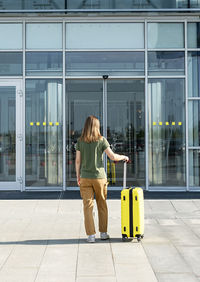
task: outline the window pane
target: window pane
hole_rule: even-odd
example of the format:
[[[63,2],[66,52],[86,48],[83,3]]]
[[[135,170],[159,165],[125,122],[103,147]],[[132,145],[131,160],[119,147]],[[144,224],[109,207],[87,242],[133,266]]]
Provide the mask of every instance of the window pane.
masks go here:
[[[2,76],[9,75],[7,76],[18,75],[22,75],[23,71],[22,63],[23,57],[22,52],[0,52],[0,75]]]
[[[26,75],[62,75],[63,68],[62,52],[26,52]]]
[[[188,38],[187,40],[188,48],[199,48],[200,46],[200,23],[188,23],[188,28],[187,32]]]
[[[148,26],[148,48],[154,49],[157,48],[163,49],[174,48],[184,48],[184,27],[182,23],[149,23]]]
[[[29,49],[62,49],[62,24],[58,23],[32,23],[30,24],[26,24],[26,48]]]
[[[200,146],[200,101],[189,101],[188,108],[189,106],[189,115],[188,119],[189,127],[189,146]]]
[[[105,74],[120,75],[144,75],[144,52],[67,52],[66,55],[66,75],[101,75]]]
[[[160,51],[156,52],[148,52],[148,70],[149,68],[148,74],[151,75],[178,75],[183,75],[184,73],[184,61],[185,53],[183,52],[174,52],[168,51],[170,52],[163,51]]]
[[[185,186],[185,118],[184,79],[150,79],[148,87],[149,103],[149,181],[151,186]]]
[[[5,50],[22,49],[22,24],[18,24],[14,23],[15,24],[10,23],[6,24],[1,23],[0,26],[0,39],[1,37],[0,44],[0,48],[1,50]]]
[[[71,23],[66,25],[66,48],[69,49],[108,49],[106,50],[113,49],[127,49],[144,48],[144,23]],[[134,39],[137,38],[137,40]]]
[[[63,180],[63,126],[62,119],[63,121],[62,107],[63,103],[62,98],[62,80],[43,80],[27,80],[26,83],[26,154],[26,186],[40,187],[49,186],[62,186]]]
[[[190,150],[189,153],[189,184],[190,186],[199,187],[200,185],[200,150]]]
[[[8,86],[0,86],[0,181],[3,182],[12,181],[16,181],[16,88]]]
[[[199,97],[200,95],[200,86],[199,82],[200,78],[200,52],[188,52],[188,96],[193,97]]]

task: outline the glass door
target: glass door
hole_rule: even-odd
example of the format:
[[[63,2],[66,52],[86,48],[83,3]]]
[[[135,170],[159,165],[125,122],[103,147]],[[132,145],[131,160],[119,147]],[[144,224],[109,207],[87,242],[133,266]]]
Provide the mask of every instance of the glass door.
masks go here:
[[[109,79],[107,82],[107,139],[111,146],[112,150],[116,153],[125,155],[129,157],[130,162],[127,166],[127,186],[134,186],[145,187],[145,104],[144,83],[144,79]],[[110,186],[122,187],[123,179],[123,162],[112,162],[107,157],[107,176]]]
[[[144,79],[101,79],[97,80],[93,79],[71,79],[66,81],[66,184],[67,188],[77,186],[75,170],[75,145],[83,127],[86,117],[90,115],[94,115],[100,119],[101,127],[101,132],[108,140],[113,151],[119,154],[124,154],[130,157],[131,162],[128,166],[127,184],[145,187],[145,115],[144,110],[145,106],[144,99]],[[122,187],[123,179],[123,162],[114,163],[109,158],[105,158],[105,168],[107,172],[107,177],[109,182],[109,186],[116,187]]]
[[[90,115],[94,115],[100,120],[101,126],[101,132],[103,135],[103,83],[101,79],[97,80],[91,80],[67,80],[66,85],[66,148],[66,187],[72,187],[77,186],[76,178],[75,165],[75,153],[76,155],[75,147],[78,137],[80,137],[82,129],[84,125],[85,119]]]
[[[17,190],[22,189],[23,180],[22,175],[22,146],[23,142],[22,127],[22,99],[21,82],[17,80],[15,81],[8,81],[0,81],[0,190]]]

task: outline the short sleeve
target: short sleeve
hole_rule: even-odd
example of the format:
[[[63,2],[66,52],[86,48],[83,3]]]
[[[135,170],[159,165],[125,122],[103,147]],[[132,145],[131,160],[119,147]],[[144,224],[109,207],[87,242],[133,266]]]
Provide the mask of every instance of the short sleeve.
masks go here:
[[[110,148],[110,145],[106,139],[106,138],[103,137],[102,151],[104,152],[109,146]]]
[[[76,151],[80,151],[80,139],[78,139],[76,145],[75,149],[76,147]]]

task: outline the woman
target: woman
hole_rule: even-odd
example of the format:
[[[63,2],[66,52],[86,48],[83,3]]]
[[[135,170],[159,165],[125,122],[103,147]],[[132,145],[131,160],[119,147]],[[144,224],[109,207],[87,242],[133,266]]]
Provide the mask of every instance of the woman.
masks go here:
[[[98,211],[99,223],[100,239],[105,240],[109,238],[107,231],[108,214],[106,201],[107,195],[107,181],[103,163],[103,153],[105,152],[110,159],[114,161],[120,161],[122,160],[128,162],[129,158],[127,156],[115,154],[110,148],[108,141],[100,135],[100,123],[98,119],[94,116],[89,116],[86,120],[81,136],[78,140],[76,147],[76,170],[77,182],[80,187],[80,193],[83,200],[84,212],[84,216],[86,233],[88,236],[87,241],[91,243],[95,243],[95,229],[93,215],[93,208],[94,204],[93,202],[95,193]]]

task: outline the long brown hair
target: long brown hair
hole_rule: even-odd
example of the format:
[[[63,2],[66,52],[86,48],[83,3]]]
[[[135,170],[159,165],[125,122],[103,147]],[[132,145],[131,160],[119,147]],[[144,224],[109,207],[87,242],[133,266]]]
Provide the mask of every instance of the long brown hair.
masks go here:
[[[92,115],[88,117],[87,117],[80,139],[80,140],[85,142],[88,143],[95,142],[102,138],[101,134],[100,133],[100,123],[98,119],[94,116]]]

